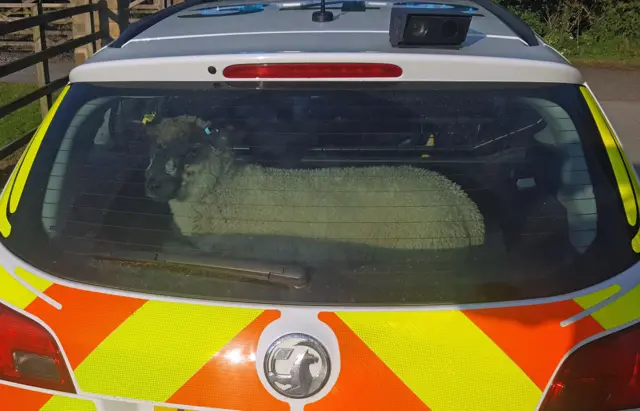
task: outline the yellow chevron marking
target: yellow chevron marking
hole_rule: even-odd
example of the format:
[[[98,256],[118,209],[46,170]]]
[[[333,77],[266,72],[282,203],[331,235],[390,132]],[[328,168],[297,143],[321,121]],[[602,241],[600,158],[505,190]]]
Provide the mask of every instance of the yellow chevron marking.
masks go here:
[[[592,314],[592,317],[606,329],[614,328],[636,320],[640,317],[640,286],[636,286],[628,292],[610,304],[597,311]]]
[[[24,309],[37,298],[37,296],[21,284],[7,272],[4,268],[0,267],[0,300],[4,301],[17,307],[17,308]],[[21,275],[23,270],[19,274],[21,278],[22,278],[37,289],[43,292],[53,283],[30,274],[26,278]]]
[[[206,306],[154,301],[146,303],[98,346],[75,370],[76,379],[81,389],[87,392],[158,402],[164,402],[172,395],[216,353],[262,312],[261,310]]]
[[[339,316],[420,399],[433,411],[463,411],[468,410],[503,411],[534,410],[541,396],[541,392],[522,370],[491,340],[460,311],[443,311],[439,312],[412,312],[340,313]]]
[[[588,309],[594,306],[612,296],[619,292],[621,289],[620,285],[614,284],[614,285],[587,295],[575,298],[574,301],[584,309]]]
[[[614,135],[594,97],[586,87],[581,87],[581,91],[596,123],[613,169],[629,225],[635,226],[637,219],[636,201],[625,163],[620,151]]]
[[[63,396],[53,396],[39,411],[96,411],[97,409],[95,403],[92,401]]]
[[[44,291],[53,284],[53,282],[38,276],[19,267],[15,268],[15,274],[30,285],[40,291]]]

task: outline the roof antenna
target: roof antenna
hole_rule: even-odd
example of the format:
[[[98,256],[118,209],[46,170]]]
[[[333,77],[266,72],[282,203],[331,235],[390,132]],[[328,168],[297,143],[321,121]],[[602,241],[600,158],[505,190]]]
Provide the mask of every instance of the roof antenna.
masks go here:
[[[320,5],[320,10],[312,13],[312,21],[315,22],[328,22],[332,21],[334,17],[332,12],[331,11],[327,11],[325,7],[325,0],[321,0]]]

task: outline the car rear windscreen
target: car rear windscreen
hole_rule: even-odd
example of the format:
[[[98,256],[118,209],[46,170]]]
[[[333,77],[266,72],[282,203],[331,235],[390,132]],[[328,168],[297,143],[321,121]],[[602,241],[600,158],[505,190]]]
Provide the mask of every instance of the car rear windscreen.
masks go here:
[[[29,173],[18,210],[9,217],[13,232],[3,242],[14,254],[48,273],[75,281],[153,293],[214,299],[295,304],[432,304],[501,301],[552,296],[589,286],[621,272],[636,261],[618,188],[602,139],[578,86],[545,84],[240,82],[207,84],[184,83],[72,84],[49,127]]]

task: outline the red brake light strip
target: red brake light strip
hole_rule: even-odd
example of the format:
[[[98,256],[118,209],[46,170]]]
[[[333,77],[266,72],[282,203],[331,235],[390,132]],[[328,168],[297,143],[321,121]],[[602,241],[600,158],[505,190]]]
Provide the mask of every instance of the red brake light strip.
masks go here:
[[[226,67],[223,71],[223,75],[227,78],[234,79],[288,79],[295,78],[299,79],[303,78],[307,79],[326,78],[397,78],[401,76],[403,72],[399,66],[385,63],[273,63],[267,64],[250,64],[234,65]]]

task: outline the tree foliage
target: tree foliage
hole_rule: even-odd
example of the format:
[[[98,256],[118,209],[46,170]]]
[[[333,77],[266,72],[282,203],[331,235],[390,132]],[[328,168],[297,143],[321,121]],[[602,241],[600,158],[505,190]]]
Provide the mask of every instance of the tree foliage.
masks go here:
[[[617,55],[632,57],[640,56],[640,0],[496,0],[501,4],[517,14],[550,44],[566,54],[573,55],[587,54],[592,55],[602,54]]]

